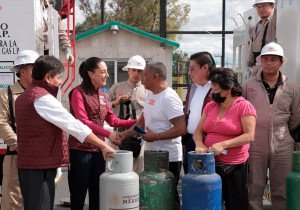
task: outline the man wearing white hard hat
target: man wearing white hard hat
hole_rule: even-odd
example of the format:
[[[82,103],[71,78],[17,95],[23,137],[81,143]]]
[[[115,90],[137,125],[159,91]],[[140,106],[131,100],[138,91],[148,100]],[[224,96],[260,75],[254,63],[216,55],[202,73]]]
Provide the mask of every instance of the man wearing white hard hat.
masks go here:
[[[250,29],[250,33],[251,43],[249,48],[249,52],[247,62],[248,67],[250,67],[252,76],[255,76],[260,66],[256,64],[256,57],[260,55],[261,49],[267,44],[271,42],[276,42],[276,19],[275,4],[275,0],[255,0],[253,7],[256,8],[258,16],[260,17],[260,21],[257,23],[255,27],[251,28]]]
[[[257,112],[257,118],[255,140],[251,144],[249,152],[249,177],[248,181],[249,203],[249,209],[254,210],[263,210],[263,202],[262,200],[266,182],[267,172],[269,168],[269,174],[271,195],[272,209],[281,210],[285,210],[285,178],[292,168],[292,153],[294,150],[294,142],[288,129],[292,130],[300,125],[300,112],[299,107],[300,101],[299,88],[288,79],[280,70],[281,66],[287,61],[281,46],[275,43],[270,43],[263,47],[261,53],[256,59],[258,63],[261,63],[261,72],[258,72],[256,76],[249,79],[243,85],[244,91],[243,96],[253,104]]]
[[[119,114],[119,108],[120,100],[126,101],[127,100],[131,100],[134,104],[137,111],[138,117],[142,111],[144,106],[144,102],[146,95],[146,90],[141,83],[141,77],[143,73],[146,63],[143,57],[139,56],[140,55],[135,55],[129,59],[127,65],[121,69],[128,72],[128,80],[114,84],[109,90],[109,99],[112,104],[114,114],[118,116]]]
[[[113,113],[118,117],[120,113],[120,101],[125,102],[130,100],[136,109],[136,114],[138,118],[140,116],[144,108],[144,103],[147,93],[147,91],[144,86],[141,82],[141,80],[146,63],[145,59],[139,55],[135,55],[130,58],[126,66],[121,69],[128,72],[128,80],[114,84],[109,90],[108,98],[112,105]],[[135,158],[134,162],[133,169],[136,173],[143,171],[143,158],[142,160],[143,152],[143,147],[139,157],[140,158]],[[124,113],[126,113],[126,108],[124,105]]]
[[[8,147],[7,152],[4,159],[3,166],[3,174],[2,197],[1,210],[21,210],[23,207],[23,201],[20,189],[17,169],[16,165],[17,155],[17,141],[16,128],[15,124],[13,111],[14,103],[17,97],[31,84],[32,80],[31,76],[32,72],[33,64],[39,56],[37,53],[31,50],[24,50],[19,54],[14,63],[14,65],[11,69],[12,72],[15,72],[17,77],[19,78],[17,82],[7,88],[0,90],[0,138],[4,140]]]

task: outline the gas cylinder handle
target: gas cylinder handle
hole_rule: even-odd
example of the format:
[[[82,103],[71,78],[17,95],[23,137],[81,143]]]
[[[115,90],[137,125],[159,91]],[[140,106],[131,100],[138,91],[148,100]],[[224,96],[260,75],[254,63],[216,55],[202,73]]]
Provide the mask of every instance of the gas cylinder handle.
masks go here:
[[[213,153],[214,155],[214,152],[210,146],[208,149],[208,153]],[[226,149],[222,151],[221,154],[226,155],[227,155],[228,151]]]
[[[118,164],[118,160],[114,159],[110,160],[108,160],[107,163],[107,167],[108,171],[113,171],[116,167]]]
[[[201,170],[204,166],[204,162],[203,164],[202,160],[200,160],[194,159],[192,162],[192,166],[193,170],[197,171]]]

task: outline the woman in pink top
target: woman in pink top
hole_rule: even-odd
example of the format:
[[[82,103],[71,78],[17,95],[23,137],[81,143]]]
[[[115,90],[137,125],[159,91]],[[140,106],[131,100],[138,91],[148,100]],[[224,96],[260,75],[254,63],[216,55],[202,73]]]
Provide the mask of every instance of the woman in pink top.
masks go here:
[[[108,77],[107,67],[104,61],[96,57],[91,57],[85,61],[80,65],[79,72],[83,82],[78,86],[74,88],[70,94],[70,111],[75,117],[92,129],[93,133],[95,134],[104,141],[105,137],[110,139],[114,143],[118,144],[120,140],[117,132],[111,132],[103,128],[105,120],[111,127],[130,127],[137,122],[134,120],[121,120],[112,113],[110,106],[101,88],[106,85],[106,81]],[[99,177],[105,170],[105,163],[100,150],[96,147],[88,143],[79,144],[74,137],[70,135],[69,140],[70,164],[70,169],[68,174],[69,186],[71,197],[71,210],[82,210],[83,208],[87,190],[89,191],[89,210],[99,210]]]
[[[249,156],[248,150],[250,142],[254,140],[256,117],[256,111],[252,104],[242,97],[242,89],[233,70],[226,68],[216,68],[208,75],[212,85],[212,97],[213,101],[207,104],[204,109],[201,119],[193,136],[196,144],[196,153],[212,152],[215,154],[216,162],[216,171],[221,176],[222,180],[223,199],[227,210],[248,210],[247,181],[247,160]]]

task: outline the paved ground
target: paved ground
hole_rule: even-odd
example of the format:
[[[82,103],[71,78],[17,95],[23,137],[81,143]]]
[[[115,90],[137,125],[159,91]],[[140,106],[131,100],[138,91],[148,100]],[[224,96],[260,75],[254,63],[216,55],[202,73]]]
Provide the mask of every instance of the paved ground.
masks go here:
[[[56,189],[55,200],[55,205],[54,210],[66,210],[71,209],[67,206],[65,206],[61,205],[61,199],[68,199],[69,197],[69,192],[67,176],[67,169],[63,169],[63,175],[61,180],[59,184]],[[271,207],[269,202],[268,201],[264,201],[264,210],[271,210]],[[84,208],[84,210],[88,210],[88,199],[86,199],[86,204]],[[181,190],[181,186],[179,183],[179,190]]]

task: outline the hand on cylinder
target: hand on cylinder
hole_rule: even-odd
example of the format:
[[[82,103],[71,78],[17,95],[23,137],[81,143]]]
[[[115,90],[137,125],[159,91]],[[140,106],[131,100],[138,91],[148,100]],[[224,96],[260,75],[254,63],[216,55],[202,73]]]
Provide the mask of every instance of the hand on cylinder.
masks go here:
[[[225,153],[225,149],[222,142],[217,143],[213,144],[210,148],[209,146],[209,152],[212,152],[216,155],[224,154]]]
[[[107,145],[106,146],[106,147],[102,148],[104,149],[101,149],[104,159],[104,160],[108,161],[106,160],[112,160],[114,157],[114,155],[116,152],[113,148]]]
[[[200,144],[196,144],[195,152],[198,153],[205,153],[209,150],[208,149],[203,143],[198,143]]]

